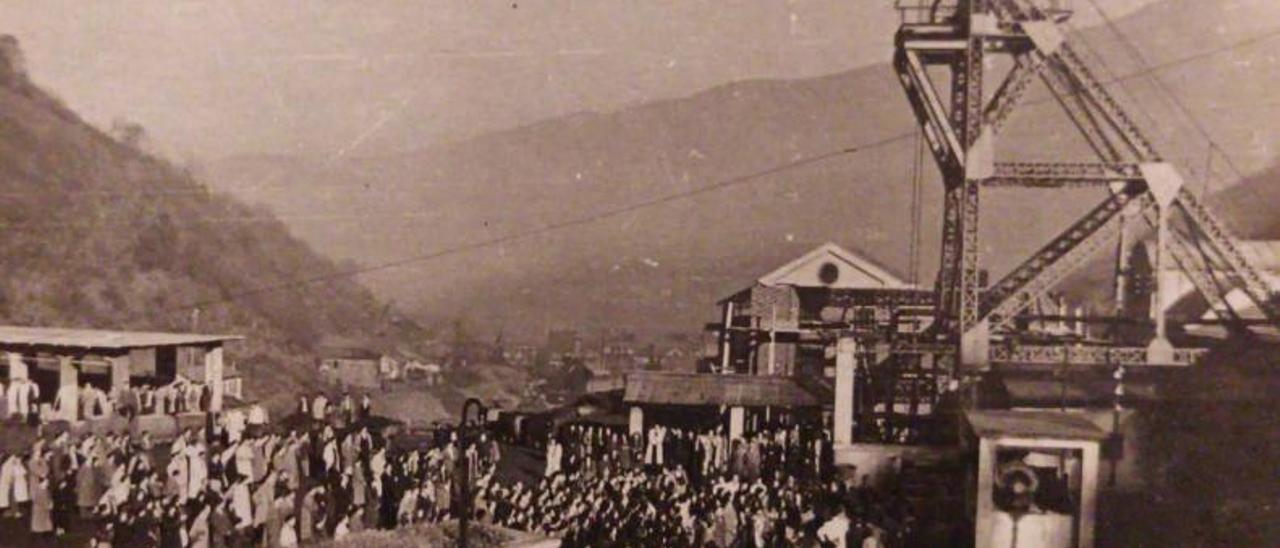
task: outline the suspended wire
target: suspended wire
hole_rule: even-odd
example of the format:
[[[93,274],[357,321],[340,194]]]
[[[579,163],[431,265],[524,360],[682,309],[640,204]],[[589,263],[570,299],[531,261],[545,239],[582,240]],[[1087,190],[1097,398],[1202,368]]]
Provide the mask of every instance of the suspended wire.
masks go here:
[[[181,310],[232,302],[248,296],[290,290],[314,284],[357,276],[362,274],[398,268],[526,239],[564,229],[588,224],[726,188],[743,185],[770,175],[839,156],[855,154],[905,141],[919,134],[917,129],[845,148],[804,158],[761,171],[729,179],[687,191],[668,195],[607,210],[587,216],[544,226],[524,232],[517,232],[468,244],[443,249],[430,253],[308,278],[304,278],[228,294],[221,298],[201,301],[183,306]],[[1251,45],[1280,35],[1280,27],[1259,35],[1217,48],[1193,54],[1099,82],[1107,84],[1126,81],[1159,71]],[[1028,102],[1027,105],[1050,102],[1053,97]]]
[[[1280,27],[1249,38],[1154,65],[1144,69],[1105,78],[1099,83],[1106,85],[1126,82],[1213,56],[1247,47],[1280,36]],[[341,220],[367,218],[367,216],[352,214],[277,215],[267,217],[241,216],[204,216],[194,219],[172,219],[174,226],[222,225],[231,224],[272,224],[283,221],[312,220]],[[136,218],[107,221],[98,220],[83,222],[44,222],[0,224],[0,230],[28,230],[55,227],[81,227],[92,228],[114,226],[144,226],[150,219]],[[177,195],[206,195],[212,192],[204,189],[182,190],[165,190],[152,192],[116,191],[92,189],[74,192],[79,195],[142,197]],[[418,210],[380,213],[378,218],[383,219],[393,216],[404,218],[425,217],[429,215]],[[1052,96],[1024,102],[1024,108],[1056,101]],[[46,190],[0,192],[0,197],[18,197]],[[915,133],[914,129],[893,136],[900,140],[908,139]],[[1073,91],[1071,97],[1081,92]]]
[[[267,286],[230,294],[221,298],[202,301],[186,305],[181,309],[200,308],[233,301],[248,296],[291,289],[313,284],[396,268],[495,246],[529,239],[541,235],[575,227],[586,225],[705,194],[754,182],[768,176],[842,156],[849,155],[903,141],[911,137],[914,133],[905,133],[862,144],[803,158],[751,173],[723,180],[701,187],[629,204],[588,215],[524,231],[514,232],[501,236],[443,249],[426,254],[338,272]]]
[[[1147,74],[1146,78],[1156,86],[1192,125],[1201,136],[1205,138],[1210,148],[1211,155],[1215,150],[1220,154],[1237,177],[1243,177],[1243,172],[1230,156],[1228,156],[1212,135],[1180,97],[1162,80],[1156,74]],[[1145,56],[1132,40],[1128,37],[1096,0],[1088,0],[1093,9],[1103,20],[1109,30],[1125,48],[1130,56],[1138,63],[1140,68],[1147,69],[1150,65]]]
[[[1213,193],[1211,168],[1214,153],[1221,157],[1238,182],[1246,178],[1242,169],[1218,142],[1199,118],[1173,90],[1153,72],[1147,71],[1151,66],[1146,57],[1133,41],[1108,14],[1096,0],[1088,0],[1093,9],[1102,19],[1109,30],[1125,48],[1132,59],[1137,62],[1142,72],[1149,72],[1145,76],[1154,84],[1158,91],[1165,95],[1168,99],[1206,141],[1208,146],[1203,194]],[[1265,203],[1265,197],[1256,189],[1247,185],[1242,187],[1261,203]],[[1274,262],[1279,262],[1276,252],[1270,245],[1261,246]],[[1240,232],[1229,217],[1222,220],[1236,233]]]

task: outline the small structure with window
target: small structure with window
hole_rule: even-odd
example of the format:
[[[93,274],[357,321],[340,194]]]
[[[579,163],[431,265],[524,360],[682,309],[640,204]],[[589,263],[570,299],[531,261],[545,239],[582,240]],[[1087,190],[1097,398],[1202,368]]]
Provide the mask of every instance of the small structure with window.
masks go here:
[[[242,339],[238,336],[182,333],[140,332],[84,329],[0,326],[0,350],[8,356],[0,364],[9,392],[35,396],[22,403],[33,410],[37,407],[49,408],[56,400],[60,403],[52,418],[78,420],[81,416],[79,406],[82,399],[78,393],[85,384],[105,393],[118,394],[138,386],[168,386],[179,380],[208,388],[202,411],[218,411],[222,410],[224,391],[224,343]]]
[[[372,389],[381,387],[382,383],[384,363],[384,354],[343,338],[329,337],[319,347],[319,369],[322,375],[330,384],[363,389]]]
[[[1094,546],[1100,444],[1108,435],[1086,418],[1069,412],[989,410],[973,410],[965,413],[968,434],[965,448],[976,453],[976,469],[970,483],[970,510],[974,516],[976,547],[999,547],[1088,548]]]

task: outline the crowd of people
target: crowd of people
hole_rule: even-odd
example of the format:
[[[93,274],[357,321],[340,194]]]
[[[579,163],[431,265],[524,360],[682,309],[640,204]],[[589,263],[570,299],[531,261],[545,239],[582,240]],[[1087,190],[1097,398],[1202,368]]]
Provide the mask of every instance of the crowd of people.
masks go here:
[[[297,418],[289,428],[270,427],[261,416],[250,422],[230,412],[179,434],[168,446],[155,443],[150,434],[63,433],[39,438],[25,453],[0,456],[0,519],[21,519],[34,535],[58,539],[74,520],[85,520],[95,528],[91,546],[230,547],[288,548],[369,529],[385,529],[457,518],[466,510],[470,517],[506,527],[559,537],[565,547],[650,545],[703,547],[826,546],[892,547],[920,545],[911,505],[899,493],[837,478],[832,465],[831,444],[824,430],[795,427],[768,428],[731,439],[722,429],[696,430],[655,426],[632,436],[615,427],[575,424],[562,427],[547,441],[544,474],[538,481],[499,481],[495,470],[502,453],[496,439],[483,433],[470,444],[460,441],[456,432],[445,431],[411,448],[396,447],[369,425],[371,398],[317,394],[299,399]],[[471,485],[457,481],[464,469]]]
[[[140,415],[173,415],[196,412],[207,412],[210,408],[212,394],[208,385],[182,378],[158,386],[141,385],[107,391],[88,382],[63,386],[49,397],[43,397],[40,385],[29,378],[22,377],[11,380],[7,386],[0,380],[0,406],[6,418],[36,425],[48,418],[71,418],[71,404],[75,404],[75,420],[97,419],[114,415],[129,418]],[[48,404],[49,415],[41,415],[41,403]]]
[[[545,475],[551,476],[560,471],[572,473],[582,468],[607,467],[631,468],[640,464],[665,468],[679,467],[693,481],[726,473],[739,475],[750,480],[765,475],[782,475],[803,479],[821,478],[830,473],[833,459],[831,440],[824,431],[793,426],[788,428],[767,428],[732,439],[721,429],[696,430],[655,426],[643,434],[627,435],[609,427],[590,425],[568,425],[559,436],[552,436],[547,443]]]
[[[721,429],[700,432],[655,426],[643,435],[628,436],[605,427],[572,425],[548,441],[546,475],[537,486],[488,484],[480,495],[480,509],[502,526],[560,536],[563,546],[649,546],[661,538],[660,545],[700,547],[833,546],[890,547],[919,545],[918,532],[910,505],[899,493],[871,488],[865,475],[857,486],[835,478],[831,464],[831,444],[825,433],[796,427],[769,429],[730,440]]]
[[[387,439],[366,425],[369,407],[367,398],[358,406],[348,394],[333,408],[322,395],[299,402],[306,413],[294,428],[239,427],[225,416],[179,434],[167,447],[154,442],[151,435],[99,434],[41,436],[23,453],[0,456],[0,519],[23,519],[34,536],[58,539],[68,530],[71,519],[87,520],[94,528],[91,547],[290,547],[325,538],[341,538],[355,531],[446,519],[457,515],[455,469],[464,465],[474,477],[489,477],[500,454],[497,444],[486,436],[464,447],[455,434],[436,436],[414,449],[392,452]]]

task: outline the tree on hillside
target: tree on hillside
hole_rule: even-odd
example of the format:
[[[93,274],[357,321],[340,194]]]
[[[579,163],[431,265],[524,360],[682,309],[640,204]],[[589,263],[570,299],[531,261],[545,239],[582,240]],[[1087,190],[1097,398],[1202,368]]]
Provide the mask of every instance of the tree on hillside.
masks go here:
[[[118,118],[112,121],[110,135],[116,140],[122,144],[135,150],[142,151],[147,141],[147,133],[145,129],[141,124]]]
[[[139,231],[134,247],[134,258],[139,268],[143,271],[159,270],[168,269],[172,264],[174,255],[178,252],[179,240],[177,229],[168,213],[163,212],[149,220]]]

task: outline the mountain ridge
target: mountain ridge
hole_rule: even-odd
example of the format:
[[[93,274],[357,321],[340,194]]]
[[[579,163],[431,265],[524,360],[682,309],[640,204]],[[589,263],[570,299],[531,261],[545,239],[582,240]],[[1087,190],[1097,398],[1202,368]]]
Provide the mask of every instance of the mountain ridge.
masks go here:
[[[276,165],[217,170],[224,185],[269,174],[278,180],[306,181],[305,185],[259,190],[248,198],[273,205],[286,220],[325,210],[354,218],[291,223],[303,237],[336,255],[373,265],[539,230],[544,227],[703,188],[860,143],[871,143],[912,131],[915,124],[892,70],[883,64],[805,80],[753,80],[721,85],[684,97],[662,99],[623,110],[559,118],[389,157],[353,158],[326,169],[280,170]],[[827,240],[863,250],[877,260],[901,271],[909,260],[911,144],[905,137],[899,142],[755,178],[751,184],[611,217],[595,224],[433,260],[364,278],[370,285],[438,321],[458,315],[482,316],[491,324],[529,323],[532,337],[547,325],[629,326],[644,329],[691,329],[713,316],[710,303],[763,272]],[[1271,7],[1257,0],[1215,0],[1212,6],[1181,0],[1171,0],[1144,8],[1118,24],[1142,46],[1159,50],[1144,61],[1157,66],[1226,44],[1253,31]],[[1102,198],[1097,191],[992,191],[984,194],[983,257],[997,276]],[[1228,64],[1215,57],[1168,67],[1158,75],[1176,80],[1196,113],[1266,94],[1267,81],[1280,85],[1275,59],[1244,48]],[[1016,152],[1033,155],[1055,150],[1083,154],[1046,95],[1032,93],[1005,133]],[[929,159],[923,167],[924,236],[920,253],[926,280],[936,261],[940,196],[936,170]],[[1262,127],[1219,137],[1251,172],[1273,160],[1270,144],[1280,137],[1276,129]],[[1141,119],[1158,119],[1174,108],[1147,77],[1131,77],[1109,85],[1124,103],[1139,103]],[[1082,36],[1109,60],[1099,77],[1141,74],[1145,67],[1104,29],[1086,29]],[[1198,154],[1191,132],[1160,128],[1151,135],[1180,161]],[[1195,69],[1215,76],[1186,84],[1184,74]],[[1235,177],[1214,172],[1212,179],[1229,180]],[[1207,21],[1223,29],[1198,26]]]

